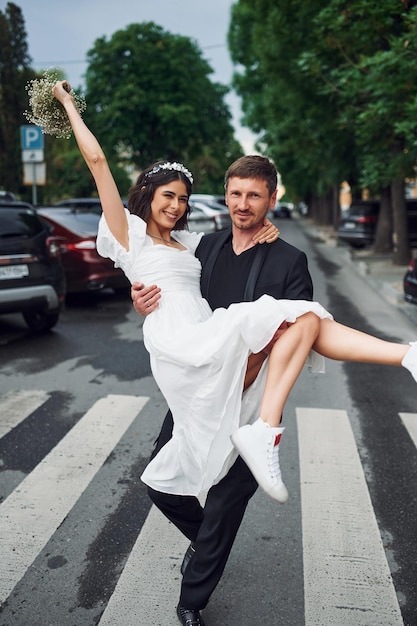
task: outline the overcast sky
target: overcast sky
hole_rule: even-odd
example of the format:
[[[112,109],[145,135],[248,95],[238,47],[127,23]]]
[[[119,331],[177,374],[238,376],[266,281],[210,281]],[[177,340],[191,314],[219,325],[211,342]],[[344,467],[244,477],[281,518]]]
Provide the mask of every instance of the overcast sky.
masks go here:
[[[28,39],[29,53],[33,60],[33,69],[40,70],[55,66],[61,67],[74,87],[83,84],[83,74],[87,68],[85,60],[87,51],[92,48],[95,40],[104,35],[108,38],[117,30],[123,29],[130,24],[151,20],[171,33],[190,37],[197,42],[204,56],[214,71],[213,80],[227,85],[231,81],[233,69],[226,42],[231,7],[234,0],[67,0],[63,2],[56,0],[12,0],[22,10]],[[239,99],[231,93],[227,98],[233,117],[237,138],[247,153],[253,151],[253,136],[248,130],[241,127],[239,120],[241,116]],[[0,8],[3,12],[8,1],[0,0]]]

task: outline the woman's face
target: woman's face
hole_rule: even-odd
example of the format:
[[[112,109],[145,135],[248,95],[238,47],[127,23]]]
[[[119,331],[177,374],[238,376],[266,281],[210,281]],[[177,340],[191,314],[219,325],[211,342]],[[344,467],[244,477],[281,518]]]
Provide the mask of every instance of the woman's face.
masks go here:
[[[170,230],[174,229],[176,223],[184,214],[187,208],[188,196],[185,184],[181,180],[176,180],[158,187],[155,191],[153,199],[151,203],[151,212],[148,221],[148,226],[154,224],[160,230]]]

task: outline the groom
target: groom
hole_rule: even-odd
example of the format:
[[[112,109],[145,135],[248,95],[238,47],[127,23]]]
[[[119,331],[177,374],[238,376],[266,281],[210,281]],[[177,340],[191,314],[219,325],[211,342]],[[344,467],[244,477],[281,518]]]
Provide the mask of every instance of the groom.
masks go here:
[[[225,197],[232,221],[232,230],[216,232],[203,237],[195,252],[202,265],[201,290],[213,310],[219,307],[227,307],[232,303],[255,300],[265,294],[280,298],[312,300],[312,283],[305,254],[281,239],[266,245],[254,245],[252,238],[260,229],[269,210],[275,206],[277,191],[277,170],[268,158],[255,155],[242,157],[228,168],[225,178]],[[221,577],[248,503],[258,486],[246,464],[239,456],[222,480],[209,490],[204,507],[194,496],[182,496],[164,493],[148,488],[150,498],[163,513],[191,542],[181,568],[183,577],[177,615],[183,626],[205,626],[200,611],[205,608]],[[137,283],[132,286],[132,297],[135,309],[140,315],[145,315],[157,308],[160,295],[158,287],[146,287]],[[155,447],[152,459],[172,436],[172,415],[168,411]],[[260,358],[252,355],[253,361],[248,362],[257,372]]]

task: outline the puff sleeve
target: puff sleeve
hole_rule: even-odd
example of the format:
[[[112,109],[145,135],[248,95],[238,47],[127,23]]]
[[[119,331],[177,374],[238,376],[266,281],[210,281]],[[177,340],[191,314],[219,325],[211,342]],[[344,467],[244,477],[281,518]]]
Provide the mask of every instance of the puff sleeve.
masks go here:
[[[173,235],[177,241],[178,241],[188,249],[193,255],[204,233],[190,232],[186,230],[182,230],[180,231],[173,231]]]
[[[125,211],[128,222],[128,228],[129,250],[126,250],[111,233],[103,213],[100,219],[96,244],[98,253],[102,256],[112,259],[116,267],[120,267],[125,273],[128,278],[130,278],[132,269],[135,261],[145,245],[146,239],[146,223],[139,217],[130,213],[126,208]]]

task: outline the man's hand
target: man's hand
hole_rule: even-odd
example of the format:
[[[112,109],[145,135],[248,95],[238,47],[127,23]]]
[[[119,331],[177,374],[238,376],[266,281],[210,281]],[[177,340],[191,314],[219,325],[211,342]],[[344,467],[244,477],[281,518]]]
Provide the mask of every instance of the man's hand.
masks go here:
[[[269,220],[265,218],[262,228],[259,230],[253,238],[254,243],[271,243],[279,238],[280,232],[278,228]]]
[[[142,283],[134,282],[131,287],[131,296],[135,310],[140,315],[145,316],[155,310],[159,305],[160,293],[161,289],[154,285],[147,287]]]

